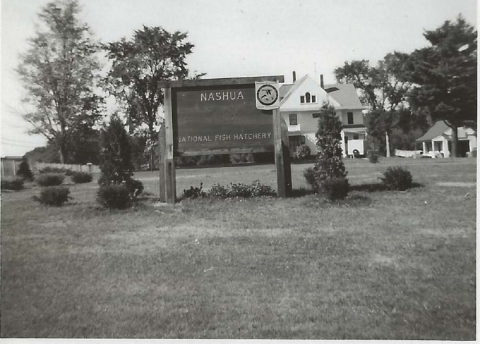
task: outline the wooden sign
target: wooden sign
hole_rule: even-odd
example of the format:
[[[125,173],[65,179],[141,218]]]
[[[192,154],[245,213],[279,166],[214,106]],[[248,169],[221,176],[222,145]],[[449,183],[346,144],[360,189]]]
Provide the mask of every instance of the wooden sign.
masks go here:
[[[160,199],[174,204],[176,197],[175,164],[174,156],[220,154],[275,151],[275,158],[277,174],[277,195],[285,198],[291,193],[291,180],[287,131],[286,126],[278,109],[271,111],[257,110],[255,82],[284,82],[283,76],[262,76],[264,77],[246,78],[186,80],[172,82],[166,81],[159,85],[164,88],[164,101],[165,121],[159,135],[160,159]]]
[[[244,85],[230,85],[172,89],[172,100],[174,105],[173,114],[176,131],[174,132],[175,150],[176,155],[188,155],[234,153],[239,152],[265,152],[274,151],[272,118],[256,108],[255,103],[255,87],[253,83]]]

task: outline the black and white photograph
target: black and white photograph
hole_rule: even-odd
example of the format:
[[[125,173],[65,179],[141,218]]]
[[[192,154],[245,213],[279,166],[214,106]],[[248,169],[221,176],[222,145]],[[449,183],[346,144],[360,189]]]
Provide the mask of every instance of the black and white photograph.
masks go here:
[[[477,0],[455,0],[1,0],[1,222],[0,337],[4,340],[148,340],[383,340],[476,341],[477,107]]]

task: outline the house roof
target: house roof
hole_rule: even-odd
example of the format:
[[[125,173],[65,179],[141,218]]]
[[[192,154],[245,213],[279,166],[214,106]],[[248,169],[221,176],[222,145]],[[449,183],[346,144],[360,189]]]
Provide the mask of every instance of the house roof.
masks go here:
[[[308,78],[308,73],[301,78],[297,80],[296,80],[294,84],[290,84],[282,85],[280,88],[280,96],[281,98],[283,93],[284,94],[284,98],[280,101],[284,102],[289,98],[291,94],[293,94],[298,87]],[[283,87],[283,91],[282,89]]]
[[[342,109],[367,109],[361,103],[355,88],[353,84],[339,84],[335,84],[325,85],[324,88],[332,98],[333,98],[340,104]]]
[[[445,123],[444,121],[438,121],[422,136],[415,140],[418,142],[429,141],[441,135],[449,128]]]

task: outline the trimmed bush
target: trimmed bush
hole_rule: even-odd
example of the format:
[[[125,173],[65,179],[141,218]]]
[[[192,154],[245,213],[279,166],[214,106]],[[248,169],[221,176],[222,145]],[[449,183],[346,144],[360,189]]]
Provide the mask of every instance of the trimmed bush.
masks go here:
[[[17,191],[23,189],[24,185],[24,181],[22,178],[14,177],[5,177],[1,179],[1,190],[10,190]]]
[[[231,154],[230,157],[230,162],[233,164],[254,163],[255,162],[254,157],[255,156],[251,153],[241,153],[237,154]]]
[[[383,173],[384,177],[380,177],[380,178],[387,189],[391,190],[395,190],[402,191],[406,190],[412,186],[412,177],[409,171],[402,167],[390,167]]]
[[[325,195],[331,200],[337,200],[344,199],[348,195],[349,189],[349,184],[347,179],[342,177],[338,178],[334,177],[332,178],[328,178],[321,183],[321,192]]]
[[[50,186],[42,189],[40,193],[40,197],[34,196],[34,199],[42,204],[50,206],[61,206],[71,198],[69,195],[70,191],[68,187],[62,186]]]
[[[22,178],[26,180],[33,181],[34,179],[33,173],[30,168],[29,164],[27,160],[23,159],[19,166],[19,168],[17,172],[17,176]]]
[[[143,183],[139,180],[138,180],[131,178],[125,182],[125,185],[129,191],[130,197],[135,198],[139,196],[143,192],[144,188]]]
[[[131,204],[130,192],[125,185],[117,184],[113,184],[109,185],[101,185],[97,193],[97,202],[103,206],[110,209],[123,209],[128,208]]]
[[[207,196],[205,192],[203,190],[202,192],[203,182],[202,184],[201,182],[200,187],[195,187],[191,186],[190,189],[184,189],[183,191],[182,198],[185,199],[191,199],[202,198]]]
[[[41,186],[57,186],[62,184],[64,180],[65,176],[64,174],[54,173],[44,173],[36,177],[36,182]]]
[[[71,176],[71,180],[76,184],[85,183],[91,182],[93,178],[92,174],[85,172],[73,172]]]
[[[368,151],[367,155],[370,162],[371,163],[377,163],[379,160],[379,156],[377,152],[375,151]]]
[[[299,145],[296,149],[295,155],[297,159],[301,160],[305,160],[309,158],[311,153],[311,152],[310,148],[305,144]]]
[[[247,198],[252,197],[271,196],[275,195],[275,191],[269,186],[262,184],[257,180],[250,184],[236,183],[232,183],[227,187],[222,186],[218,184],[214,185],[208,194],[208,197],[221,198],[235,198],[240,197]]]

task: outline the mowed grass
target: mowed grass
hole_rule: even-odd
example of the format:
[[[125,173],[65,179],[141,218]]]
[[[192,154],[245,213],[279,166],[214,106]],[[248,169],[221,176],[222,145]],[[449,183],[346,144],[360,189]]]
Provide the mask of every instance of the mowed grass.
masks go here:
[[[476,206],[476,159],[384,159],[377,165],[364,160],[345,160],[352,191],[347,201],[331,203],[311,194],[285,199],[272,198],[183,201],[173,206],[160,204],[153,199],[146,200],[129,210],[111,211],[100,209],[95,202],[96,183],[71,186],[72,202],[60,208],[46,208],[30,198],[40,190],[35,187],[19,192],[2,194],[2,261],[1,336],[7,337],[226,338],[406,339],[474,340],[476,327],[475,280]],[[190,187],[202,184],[206,190],[215,183],[251,182],[257,179],[275,188],[274,165],[177,170],[177,194]],[[377,187],[382,171],[393,164],[408,167],[417,186],[405,192],[389,192]],[[135,175],[144,181],[147,192],[158,193],[157,173],[143,172]],[[292,165],[294,189],[307,188],[301,173],[308,165]]]

